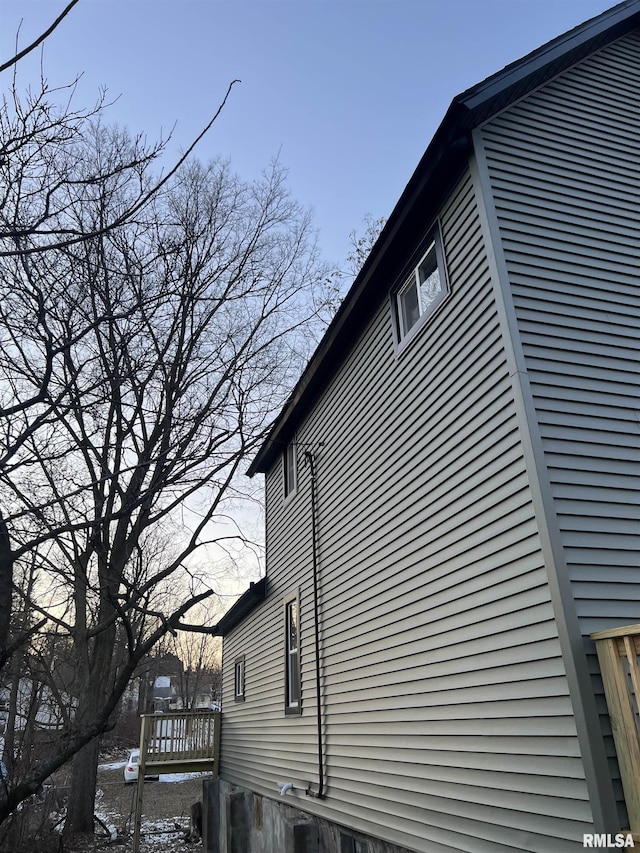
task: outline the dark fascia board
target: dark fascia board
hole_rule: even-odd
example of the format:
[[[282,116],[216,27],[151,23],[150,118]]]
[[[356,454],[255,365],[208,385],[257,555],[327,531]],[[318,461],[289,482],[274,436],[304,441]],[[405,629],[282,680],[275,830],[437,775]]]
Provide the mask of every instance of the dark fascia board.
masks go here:
[[[244,619],[266,597],[266,590],[267,580],[265,576],[259,582],[251,583],[249,587],[217,624],[215,630],[215,635],[224,637]]]
[[[369,319],[389,292],[390,283],[396,280],[399,266],[424,235],[425,223],[433,220],[446,194],[467,162],[471,148],[470,135],[474,128],[595,51],[640,25],[640,0],[627,0],[595,18],[562,35],[457,96],[454,100],[408,183],[367,259],[296,386],[247,472],[249,476],[267,471],[293,436],[299,423],[331,380]]]
[[[456,100],[462,101],[476,116],[489,107],[487,117],[499,111],[501,101],[507,106],[545,82],[606,44],[611,42],[640,24],[640,3],[636,0],[627,0],[561,35],[459,95]]]

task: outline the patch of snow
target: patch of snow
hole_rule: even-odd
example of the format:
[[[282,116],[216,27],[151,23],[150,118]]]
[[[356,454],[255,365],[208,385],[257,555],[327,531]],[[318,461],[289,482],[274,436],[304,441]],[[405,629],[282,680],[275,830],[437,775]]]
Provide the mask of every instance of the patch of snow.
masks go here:
[[[196,778],[200,778],[209,774],[198,772],[192,772],[190,773],[160,774],[159,782],[181,782]]]
[[[112,762],[98,765],[98,770],[102,771],[109,770],[113,770],[122,769],[126,766],[126,761],[120,761],[116,762]]]
[[[143,821],[141,829],[141,834],[146,849],[150,851],[156,850],[160,853],[164,853],[164,851],[175,851],[180,844],[179,849],[184,849],[180,843],[188,829],[187,827],[182,825],[184,821],[175,817],[162,820],[158,820],[148,823]]]

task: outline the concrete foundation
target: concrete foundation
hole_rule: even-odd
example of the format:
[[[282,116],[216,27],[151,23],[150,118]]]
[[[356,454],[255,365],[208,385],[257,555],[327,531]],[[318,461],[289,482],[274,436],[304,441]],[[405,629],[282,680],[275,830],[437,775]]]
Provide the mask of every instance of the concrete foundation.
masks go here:
[[[204,853],[408,853],[412,852],[309,814],[293,807],[281,800],[268,798],[218,779],[203,781],[203,839]]]

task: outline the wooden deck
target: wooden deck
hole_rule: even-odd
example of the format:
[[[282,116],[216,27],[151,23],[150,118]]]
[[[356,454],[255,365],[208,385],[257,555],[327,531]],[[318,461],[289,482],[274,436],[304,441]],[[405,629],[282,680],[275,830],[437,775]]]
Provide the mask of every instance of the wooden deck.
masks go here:
[[[217,776],[220,738],[220,712],[173,712],[142,716],[141,738],[140,743],[141,763],[144,755],[145,770],[146,774],[199,771],[210,772]]]
[[[143,780],[145,775],[155,775],[161,773],[206,772],[218,776],[220,742],[221,712],[209,712],[191,711],[146,715],[142,715],[138,780]],[[144,784],[137,784],[133,847],[134,853],[139,852],[141,819],[143,808]]]
[[[640,625],[633,625],[594,633],[590,637],[595,641],[618,760],[631,831],[636,842],[640,840]]]

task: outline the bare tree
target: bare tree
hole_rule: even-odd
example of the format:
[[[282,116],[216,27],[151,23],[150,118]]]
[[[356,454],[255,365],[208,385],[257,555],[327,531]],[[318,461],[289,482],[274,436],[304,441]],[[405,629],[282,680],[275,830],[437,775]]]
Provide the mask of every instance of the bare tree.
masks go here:
[[[324,275],[317,264],[309,214],[289,197],[282,168],[276,162],[258,181],[242,182],[225,163],[185,163],[160,182],[152,171],[157,148],[145,155],[139,139],[86,117],[55,155],[54,178],[40,179],[54,157],[45,144],[27,158],[16,176],[23,186],[5,195],[0,272],[0,417],[7,448],[0,466],[0,500],[8,532],[11,563],[37,558],[40,578],[20,605],[69,636],[78,683],[78,705],[55,752],[30,766],[0,799],[2,819],[64,762],[74,756],[67,832],[92,832],[99,733],[104,731],[136,666],[163,635],[178,629],[188,611],[213,593],[194,579],[185,600],[168,610],[154,601],[154,590],[172,574],[191,571],[195,551],[218,536],[214,521],[238,493],[237,474],[244,459],[264,439],[270,419],[282,404],[305,354],[299,331],[309,321],[313,290]],[[141,558],[147,538],[157,531],[171,535],[173,545],[153,565]],[[56,216],[49,222],[49,204],[56,198]],[[181,522],[183,512],[198,520],[189,526]]]
[[[236,80],[231,83],[215,114],[178,160],[161,177],[152,172],[152,166],[163,156],[168,140],[150,144],[140,135],[104,160],[93,156],[93,149],[86,133],[99,131],[106,105],[104,92],[91,109],[76,109],[73,105],[75,84],[52,90],[43,77],[39,89],[20,94],[15,73],[12,86],[0,104],[0,247],[6,291],[11,297],[13,283],[20,294],[0,303],[0,343],[7,386],[0,386],[0,470],[30,437],[47,424],[54,411],[52,398],[59,418],[68,390],[57,387],[57,397],[52,397],[50,384],[54,361],[89,329],[74,325],[66,337],[60,326],[50,330],[48,311],[59,279],[65,275],[69,259],[60,251],[134,223],[159,193],[169,186],[200,140],[210,130],[223,107]],[[0,505],[0,671],[11,653],[23,643],[38,626],[9,643],[12,597],[13,558],[6,521]],[[87,221],[79,222],[75,212],[80,199],[90,199],[96,188],[116,185],[127,189],[89,225]],[[2,65],[0,71],[10,68],[45,39],[78,1],[73,0],[40,39]],[[29,348],[22,345],[20,324],[12,314],[16,306],[29,329]],[[33,354],[38,355],[33,364],[29,363]],[[100,323],[101,317],[90,321]]]
[[[363,223],[364,228],[361,233],[355,229],[349,234],[350,247],[350,251],[347,257],[347,267],[350,275],[354,278],[359,273],[383,229],[387,219],[383,217],[374,218],[372,214],[369,213],[364,216]]]
[[[178,695],[181,706],[186,709],[198,708],[198,700],[204,703],[199,707],[207,707],[220,701],[221,657],[221,646],[220,639],[203,632],[180,631],[175,637],[171,637],[171,648],[182,662],[183,666],[177,677]],[[221,612],[217,602],[209,600],[202,603],[191,618],[201,625],[214,625]]]
[[[361,270],[383,229],[386,222],[384,217],[375,218],[369,213],[363,217],[363,231],[355,229],[349,234],[349,252],[344,263],[332,270],[323,281],[315,296],[316,313],[320,323],[324,326],[328,326],[338,310],[347,291]]]

